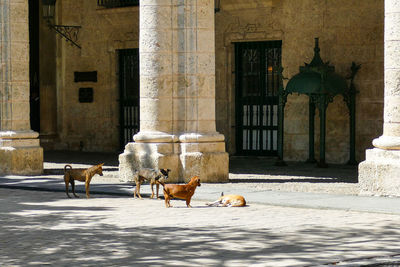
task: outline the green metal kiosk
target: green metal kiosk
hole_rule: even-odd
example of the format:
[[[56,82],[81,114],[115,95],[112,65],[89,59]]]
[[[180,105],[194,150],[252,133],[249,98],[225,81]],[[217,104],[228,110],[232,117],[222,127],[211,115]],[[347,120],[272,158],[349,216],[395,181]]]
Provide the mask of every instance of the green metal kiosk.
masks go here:
[[[280,119],[278,128],[280,140],[278,140],[278,165],[284,165],[283,156],[283,133],[284,129],[283,125],[284,107],[287,101],[287,96],[293,93],[304,94],[309,97],[309,155],[307,161],[311,163],[317,162],[317,166],[322,167],[327,167],[325,160],[326,113],[326,110],[329,103],[332,102],[336,95],[342,95],[349,109],[350,123],[350,158],[347,164],[357,164],[355,157],[355,97],[357,92],[354,86],[353,80],[360,67],[353,62],[351,68],[351,75],[347,78],[351,80],[349,86],[345,78],[335,72],[335,68],[327,62],[323,62],[320,56],[320,52],[318,38],[315,38],[314,56],[311,62],[300,67],[300,72],[291,78],[288,82],[285,89],[280,85],[279,102],[279,107]],[[314,155],[314,120],[316,107],[319,111],[320,125],[320,141],[319,162],[316,161]]]

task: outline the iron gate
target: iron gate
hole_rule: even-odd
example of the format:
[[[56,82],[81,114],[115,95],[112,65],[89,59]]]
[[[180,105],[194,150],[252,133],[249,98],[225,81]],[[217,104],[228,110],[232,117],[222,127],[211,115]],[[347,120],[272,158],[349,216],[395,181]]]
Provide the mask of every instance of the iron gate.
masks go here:
[[[266,42],[257,42],[235,43],[235,58],[236,96],[236,150],[238,155],[258,155],[262,156],[277,155],[278,125],[278,93],[280,81],[278,73],[278,69],[281,65],[281,41],[268,41]]]
[[[119,60],[119,77],[120,99],[120,147],[123,148],[128,142],[132,142],[132,138],[139,130],[139,64],[139,49],[126,49],[124,50],[118,50]]]

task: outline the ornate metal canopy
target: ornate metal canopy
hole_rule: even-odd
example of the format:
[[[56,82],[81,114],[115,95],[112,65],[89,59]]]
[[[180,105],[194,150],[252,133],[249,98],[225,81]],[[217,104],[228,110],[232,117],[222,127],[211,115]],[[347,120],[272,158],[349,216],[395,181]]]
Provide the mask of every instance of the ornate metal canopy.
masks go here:
[[[279,111],[281,120],[278,128],[280,132],[278,135],[281,139],[278,143],[278,154],[280,163],[284,165],[283,158],[283,120],[284,106],[287,100],[287,96],[292,93],[305,94],[309,96],[309,157],[307,162],[316,162],[314,155],[314,126],[315,108],[319,108],[320,126],[320,156],[318,166],[322,167],[326,167],[325,158],[326,113],[326,109],[329,103],[332,102],[334,97],[339,94],[342,95],[349,109],[350,121],[350,155],[349,164],[356,164],[355,155],[355,97],[356,91],[353,83],[354,77],[360,67],[353,62],[351,68],[351,75],[347,78],[351,81],[349,87],[345,78],[335,72],[335,68],[328,62],[324,63],[321,58],[319,53],[320,51],[318,42],[318,38],[315,38],[314,56],[311,62],[299,68],[300,72],[291,78],[287,84],[286,89],[281,86],[280,91]]]
[[[348,90],[347,82],[343,77],[336,73],[334,66],[329,65],[329,62],[324,63],[321,58],[319,53],[320,51],[318,42],[318,38],[315,38],[314,58],[309,64],[305,63],[305,66],[300,66],[300,72],[291,78],[288,83],[285,90],[287,94],[294,93],[306,94],[310,96],[315,95],[325,95],[331,97],[333,97],[338,94],[345,94]]]

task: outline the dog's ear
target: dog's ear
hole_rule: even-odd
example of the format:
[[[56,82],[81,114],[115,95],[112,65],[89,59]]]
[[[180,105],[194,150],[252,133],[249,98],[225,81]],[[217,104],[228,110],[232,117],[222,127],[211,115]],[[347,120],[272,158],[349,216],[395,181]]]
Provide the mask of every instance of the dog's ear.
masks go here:
[[[100,165],[99,163],[99,166],[103,166],[104,164],[105,163],[101,163]]]
[[[160,171],[164,176],[168,176],[168,169],[160,169]]]

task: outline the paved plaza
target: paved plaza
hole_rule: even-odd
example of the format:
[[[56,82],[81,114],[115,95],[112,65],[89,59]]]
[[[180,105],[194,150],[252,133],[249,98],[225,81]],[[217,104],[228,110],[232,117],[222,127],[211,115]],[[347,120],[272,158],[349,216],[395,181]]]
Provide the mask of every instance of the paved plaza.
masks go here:
[[[9,189],[1,188],[0,193],[0,217],[1,227],[0,238],[1,242],[0,257],[1,266],[321,266],[333,266],[338,263],[345,266],[356,266],[354,262],[369,264],[377,260],[383,263],[385,259],[393,262],[400,253],[400,214],[383,214],[337,210],[295,208],[253,204],[243,208],[210,208],[200,201],[193,201],[193,208],[186,208],[184,201],[172,201],[173,208],[165,208],[163,200],[138,199],[97,194],[91,199],[68,199],[61,192],[55,192]]]
[[[67,163],[77,166],[85,166],[96,163],[99,159],[69,161],[70,153],[65,160],[59,155],[51,160],[47,158],[45,164],[45,174],[40,176],[10,176],[0,177],[0,266],[400,266],[400,198],[358,196],[354,172],[355,168],[347,168],[324,170],[298,166],[281,169],[269,168],[266,162],[252,160],[244,164],[239,160],[233,159],[229,183],[219,184],[204,184],[196,190],[192,204],[193,208],[187,208],[184,201],[172,200],[172,208],[166,209],[163,200],[149,199],[150,185],[143,185],[143,201],[132,197],[133,185],[117,182],[117,164],[107,160],[106,155],[99,155],[106,161],[104,177],[94,176],[91,187],[92,199],[85,199],[83,183],[78,183],[77,190],[81,198],[68,199],[65,194],[61,169]],[[221,192],[244,194],[249,205],[242,208],[218,208],[205,206],[205,202],[216,199]]]

